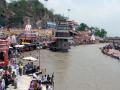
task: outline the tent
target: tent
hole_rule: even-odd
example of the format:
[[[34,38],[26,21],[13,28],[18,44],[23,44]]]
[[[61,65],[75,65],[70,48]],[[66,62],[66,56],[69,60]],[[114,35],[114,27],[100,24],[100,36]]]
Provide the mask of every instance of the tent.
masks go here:
[[[24,47],[24,45],[15,45],[16,48],[20,48]]]
[[[94,40],[96,39],[94,35],[92,35],[90,40],[96,41]]]
[[[27,56],[29,57],[24,57],[23,60],[34,61],[35,61],[39,60],[31,56]]]

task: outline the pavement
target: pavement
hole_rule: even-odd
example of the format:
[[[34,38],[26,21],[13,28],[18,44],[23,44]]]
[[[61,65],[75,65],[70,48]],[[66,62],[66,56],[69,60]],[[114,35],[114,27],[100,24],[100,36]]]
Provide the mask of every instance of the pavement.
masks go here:
[[[8,87],[6,90],[28,90],[29,88],[30,82],[32,81],[32,77],[30,77],[26,75],[21,75],[23,76],[18,76],[18,78],[17,89],[14,89],[14,86],[10,85]],[[46,90],[46,87],[44,86],[42,86],[42,90]]]
[[[18,76],[18,78],[17,89],[14,89],[14,86],[10,85],[8,87],[6,90],[28,90],[30,83],[32,79],[33,78],[26,76],[28,75],[21,75],[23,76]]]

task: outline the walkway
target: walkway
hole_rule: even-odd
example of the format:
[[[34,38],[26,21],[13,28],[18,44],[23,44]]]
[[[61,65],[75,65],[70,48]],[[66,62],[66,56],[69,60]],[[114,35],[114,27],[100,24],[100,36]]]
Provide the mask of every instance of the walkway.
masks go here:
[[[32,79],[32,78],[25,75],[21,76],[18,76],[18,86],[17,84],[18,88],[16,89],[13,88],[15,87],[10,85],[8,89],[6,90],[28,90],[30,83]]]

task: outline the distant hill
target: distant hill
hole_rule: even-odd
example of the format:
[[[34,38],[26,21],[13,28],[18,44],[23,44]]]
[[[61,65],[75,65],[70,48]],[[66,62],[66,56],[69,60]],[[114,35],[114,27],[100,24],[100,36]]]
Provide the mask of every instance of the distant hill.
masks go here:
[[[0,25],[12,27],[23,27],[25,23],[25,19],[26,17],[30,18],[31,24],[32,22],[33,27],[37,27],[37,24],[35,24],[39,21],[45,22],[48,21],[55,21],[55,22],[59,20],[66,20],[67,18],[59,14],[53,14],[53,10],[49,10],[38,0],[22,0],[14,1],[14,0],[9,3],[8,3],[4,0],[0,0]]]

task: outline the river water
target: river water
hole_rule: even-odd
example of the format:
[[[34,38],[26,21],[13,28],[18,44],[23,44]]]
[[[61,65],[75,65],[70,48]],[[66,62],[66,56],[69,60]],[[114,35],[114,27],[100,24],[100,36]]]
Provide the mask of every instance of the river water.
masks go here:
[[[102,54],[99,48],[105,45],[103,44],[98,44],[94,45],[83,45],[75,47],[72,47],[70,51],[68,53],[64,53],[52,52],[48,50],[41,50],[40,52],[41,68],[45,68],[47,69],[47,73],[51,73],[54,72],[55,74],[55,85],[54,90],[120,90],[120,61],[107,56]],[[39,52],[35,51],[31,53],[33,56],[37,56]],[[39,62],[35,63],[38,64],[38,63]]]

